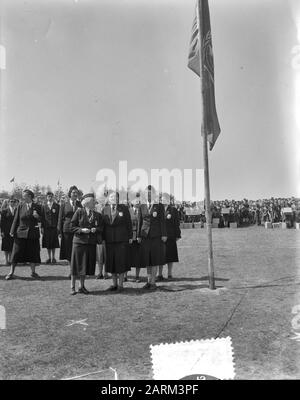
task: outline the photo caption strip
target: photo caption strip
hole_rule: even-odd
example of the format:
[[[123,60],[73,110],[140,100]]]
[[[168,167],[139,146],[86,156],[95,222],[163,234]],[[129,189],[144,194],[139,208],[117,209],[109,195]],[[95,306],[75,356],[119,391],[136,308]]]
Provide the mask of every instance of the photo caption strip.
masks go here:
[[[207,376],[211,379],[229,380],[234,379],[235,375],[234,358],[234,354],[232,345],[232,341],[230,337],[225,338],[194,340],[167,344],[150,345],[150,350],[152,359],[153,377],[156,380],[179,380],[194,376],[204,380]]]

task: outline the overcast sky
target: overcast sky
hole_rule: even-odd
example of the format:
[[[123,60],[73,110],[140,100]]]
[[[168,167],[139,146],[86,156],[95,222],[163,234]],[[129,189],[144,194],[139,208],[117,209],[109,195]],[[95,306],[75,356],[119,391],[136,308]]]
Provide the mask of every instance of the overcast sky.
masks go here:
[[[6,49],[6,69],[1,71],[1,135],[0,188],[10,188],[9,180],[14,176],[17,182],[50,184],[54,190],[58,179],[65,188],[75,183],[86,192],[94,183],[98,169],[116,168],[119,160],[128,160],[128,169],[137,168],[202,168],[200,97],[199,79],[187,66],[187,56],[195,4],[195,0],[83,0],[37,1],[1,0],[1,43]],[[299,156],[299,128],[296,123],[295,80],[300,73],[292,65],[292,52],[299,43],[297,36],[297,1],[275,0],[210,0],[210,6],[215,67],[216,100],[221,133],[210,157],[211,197],[215,199],[248,197],[254,199],[263,197],[300,195]]]

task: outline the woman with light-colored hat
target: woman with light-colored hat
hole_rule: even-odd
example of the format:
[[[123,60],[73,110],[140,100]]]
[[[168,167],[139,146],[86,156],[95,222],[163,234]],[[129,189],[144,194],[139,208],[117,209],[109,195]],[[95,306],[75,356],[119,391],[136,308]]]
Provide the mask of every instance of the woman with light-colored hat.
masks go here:
[[[86,275],[92,276],[95,274],[96,260],[96,245],[102,241],[103,222],[101,214],[95,211],[95,197],[93,193],[88,193],[83,196],[81,200],[82,208],[78,208],[71,220],[71,231],[74,233],[71,260],[71,293],[72,295],[76,294],[75,287],[76,277],[79,277],[79,293],[87,294],[89,293],[85,286],[85,279]]]

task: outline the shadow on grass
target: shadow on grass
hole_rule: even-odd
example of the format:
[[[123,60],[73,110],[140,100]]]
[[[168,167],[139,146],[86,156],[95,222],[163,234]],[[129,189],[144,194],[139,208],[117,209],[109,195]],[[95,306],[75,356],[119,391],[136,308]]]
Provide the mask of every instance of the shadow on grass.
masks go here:
[[[186,291],[208,288],[208,285],[190,285],[184,284],[186,285],[162,286],[157,286],[157,290],[150,290],[141,288],[143,287],[138,288],[124,287],[124,290],[122,292],[105,290],[101,290],[91,291],[89,295],[100,296],[112,295],[131,296],[135,296],[150,295],[156,292],[171,292]],[[216,289],[223,287],[221,286],[216,286]]]

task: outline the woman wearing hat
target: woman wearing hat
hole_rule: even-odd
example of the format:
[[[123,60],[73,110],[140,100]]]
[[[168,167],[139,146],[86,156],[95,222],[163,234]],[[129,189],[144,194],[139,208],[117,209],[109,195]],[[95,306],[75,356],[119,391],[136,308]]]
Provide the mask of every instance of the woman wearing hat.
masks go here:
[[[103,239],[105,240],[106,250],[106,271],[112,274],[113,285],[108,289],[111,291],[123,291],[124,273],[130,270],[129,261],[129,246],[132,242],[132,226],[130,214],[127,206],[123,204],[118,204],[118,193],[112,190],[108,195],[108,204],[104,207],[102,215],[104,224]]]
[[[78,200],[78,188],[75,186],[71,186],[69,190],[68,195],[69,199],[65,202],[61,204],[59,212],[57,229],[58,233],[61,237],[61,242],[59,260],[67,260],[71,263],[71,259],[73,240],[73,233],[71,229],[71,220],[77,209],[82,207],[80,202]],[[71,277],[71,274],[68,276]]]
[[[129,209],[132,223],[132,229],[133,233],[132,238],[132,242],[129,247],[129,264],[131,268],[135,268],[136,272],[135,281],[140,283],[140,279],[139,277],[140,273],[141,261],[141,255],[140,244],[141,240],[138,236],[140,217],[139,219],[140,205],[140,196],[138,193],[136,197],[133,201],[132,205]]]
[[[141,239],[141,267],[146,267],[148,280],[143,289],[154,290],[156,289],[156,279],[157,269],[159,265],[163,265],[165,262],[165,243],[167,239],[165,218],[164,215],[164,208],[162,204],[157,202],[155,190],[151,185],[149,185],[144,199],[144,203],[141,204],[140,209],[139,218],[140,218],[138,235]]]
[[[10,234],[11,227],[13,222],[16,208],[16,200],[13,197],[9,199],[8,205],[2,207],[1,215],[0,228],[2,240],[1,250],[4,251],[5,255],[6,265],[10,265],[11,254],[13,247],[13,243],[14,241]]]
[[[174,206],[170,204],[170,197],[166,192],[162,196],[162,203],[164,207],[164,213],[166,226],[167,238],[166,245],[165,262],[168,266],[168,279],[172,279],[172,275],[173,263],[179,261],[178,256],[177,242],[181,237],[180,224],[178,212]],[[157,281],[163,281],[163,265],[160,265],[158,274]]]
[[[43,237],[42,242],[42,247],[47,249],[48,254],[48,258],[45,264],[51,264],[49,263],[56,264],[55,253],[56,248],[59,248],[58,234],[57,230],[59,210],[59,205],[53,200],[54,196],[52,192],[47,192],[46,196],[48,201],[42,207],[42,214],[41,223],[42,229],[41,229]],[[52,254],[52,260],[50,259]]]
[[[80,278],[79,288],[78,292],[85,294],[89,293],[85,286],[85,279],[86,275],[95,275],[96,257],[96,245],[102,241],[101,235],[103,228],[102,218],[101,214],[95,211],[95,198],[93,193],[87,193],[82,198],[82,208],[78,208],[71,220],[71,230],[74,235],[71,260],[71,293],[72,295],[76,294],[75,287],[76,277]]]
[[[38,224],[41,218],[41,210],[39,205],[33,203],[34,193],[30,190],[27,189],[23,191],[23,198],[24,202],[18,206],[15,213],[13,222],[11,227],[10,234],[14,239],[13,249],[12,251],[11,268],[10,273],[6,276],[6,280],[9,280],[13,278],[14,273],[17,263],[30,263],[31,267],[31,278],[39,278],[39,275],[35,271],[36,265],[40,264],[40,245],[39,241],[40,237],[40,233]]]

